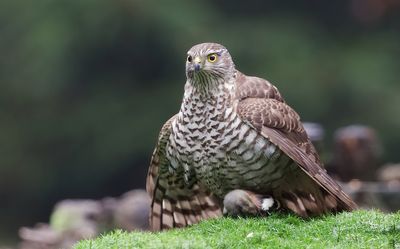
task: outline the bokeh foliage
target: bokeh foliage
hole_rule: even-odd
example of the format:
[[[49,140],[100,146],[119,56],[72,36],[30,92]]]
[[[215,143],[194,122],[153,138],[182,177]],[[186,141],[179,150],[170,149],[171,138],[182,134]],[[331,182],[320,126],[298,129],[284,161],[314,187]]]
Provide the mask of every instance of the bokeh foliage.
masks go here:
[[[8,0],[0,2],[0,230],[14,235],[19,225],[31,225],[36,221],[46,221],[46,217],[55,201],[65,198],[99,198],[106,195],[118,195],[131,188],[143,187],[147,165],[159,129],[164,121],[178,110],[183,90],[185,52],[194,44],[206,41],[215,41],[224,44],[230,51],[238,68],[247,74],[261,76],[276,84],[287,100],[301,115],[304,120],[319,122],[326,127],[328,138],[336,127],[356,123],[366,124],[376,128],[383,141],[386,161],[398,162],[400,141],[400,69],[400,17],[398,5],[389,6],[378,16],[369,19],[359,15],[355,1],[191,1],[89,0],[81,1],[59,0],[39,0],[33,1]],[[366,1],[385,3],[389,1]]]

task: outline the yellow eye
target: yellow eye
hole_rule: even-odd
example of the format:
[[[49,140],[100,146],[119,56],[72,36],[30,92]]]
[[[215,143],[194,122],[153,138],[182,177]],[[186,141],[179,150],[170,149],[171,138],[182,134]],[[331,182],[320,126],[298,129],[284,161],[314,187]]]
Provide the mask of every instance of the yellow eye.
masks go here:
[[[219,56],[215,53],[211,54],[210,53],[207,57],[207,60],[212,63],[216,62],[218,57]]]

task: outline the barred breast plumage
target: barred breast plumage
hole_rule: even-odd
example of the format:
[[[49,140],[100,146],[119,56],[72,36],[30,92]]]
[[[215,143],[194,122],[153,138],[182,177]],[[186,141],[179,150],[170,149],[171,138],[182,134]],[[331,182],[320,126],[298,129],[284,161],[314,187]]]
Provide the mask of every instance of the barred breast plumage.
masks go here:
[[[180,227],[196,223],[201,220],[222,215],[223,202],[234,209],[231,213],[236,213],[236,207],[254,214],[265,207],[271,207],[270,203],[260,203],[259,196],[269,196],[280,203],[281,209],[291,211],[303,217],[357,208],[355,204],[326,173],[319,158],[304,129],[296,112],[286,104],[276,87],[267,81],[260,78],[246,76],[235,69],[231,56],[223,46],[215,43],[207,43],[194,46],[188,53],[186,68],[187,81],[180,111],[164,125],[151,161],[147,182],[147,189],[152,198],[152,209],[150,218],[153,229]],[[242,203],[251,208],[241,208]],[[240,199],[236,205],[236,196]]]
[[[191,174],[196,176],[201,184],[209,189],[212,193],[221,198],[231,190],[241,188],[270,192],[272,188],[276,187],[285,171],[292,165],[292,169],[297,167],[292,160],[266,138],[261,135],[248,124],[242,121],[238,114],[233,109],[233,103],[234,91],[229,84],[220,85],[219,94],[211,98],[202,99],[190,85],[186,87],[185,95],[181,109],[177,117],[172,123],[172,133],[169,138],[169,143],[167,157],[171,162],[171,167],[173,171],[181,165],[186,169],[186,178],[190,178]]]

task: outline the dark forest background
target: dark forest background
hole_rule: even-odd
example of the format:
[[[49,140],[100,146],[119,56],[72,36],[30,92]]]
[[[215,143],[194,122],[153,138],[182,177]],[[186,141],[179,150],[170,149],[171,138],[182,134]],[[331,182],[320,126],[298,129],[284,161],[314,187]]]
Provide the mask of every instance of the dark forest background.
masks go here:
[[[286,99],[300,114],[303,120],[321,123],[325,127],[328,149],[333,131],[340,126],[357,123],[372,126],[380,135],[385,151],[383,161],[400,162],[400,0],[281,1],[224,1],[220,0],[184,1],[87,0],[83,1],[59,0],[38,0],[34,1],[6,0],[0,2],[0,244],[15,240],[18,227],[46,221],[54,203],[64,198],[100,198],[104,196],[117,196],[132,188],[143,188],[148,164],[158,132],[164,121],[179,110],[185,79],[184,66],[187,50],[196,43],[211,41],[222,43],[230,50],[238,69],[247,74],[267,78],[277,86]]]

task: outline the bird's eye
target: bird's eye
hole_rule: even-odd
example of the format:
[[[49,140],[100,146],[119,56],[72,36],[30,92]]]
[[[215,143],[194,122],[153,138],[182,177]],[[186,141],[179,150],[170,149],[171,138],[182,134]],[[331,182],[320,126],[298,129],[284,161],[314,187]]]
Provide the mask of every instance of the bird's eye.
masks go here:
[[[207,60],[212,63],[216,62],[218,57],[218,55],[214,53],[213,54],[209,54],[207,57]]]
[[[187,58],[187,62],[191,63],[192,61],[192,56],[189,55]]]

